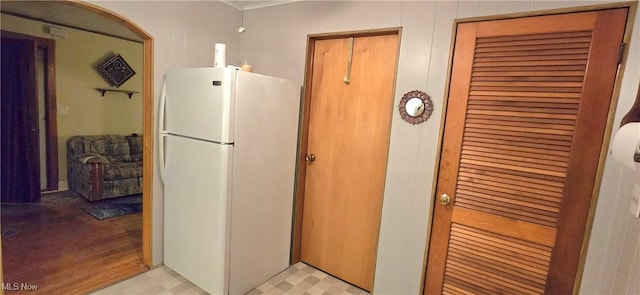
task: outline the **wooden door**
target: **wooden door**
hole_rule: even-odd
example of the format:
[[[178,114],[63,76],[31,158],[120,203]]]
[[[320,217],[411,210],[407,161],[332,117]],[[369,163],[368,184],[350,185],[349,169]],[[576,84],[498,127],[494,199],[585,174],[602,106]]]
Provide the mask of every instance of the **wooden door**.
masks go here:
[[[468,292],[476,294],[571,294],[578,269],[590,205],[593,193],[617,70],[618,60],[627,17],[627,8],[599,11],[458,24],[457,29],[442,150],[435,199],[435,207],[425,284],[424,294],[460,294]],[[443,194],[450,196],[450,203],[443,205],[439,201],[447,202]]]
[[[0,176],[0,184],[1,188],[0,201],[9,203],[40,202],[40,188],[38,134],[38,117],[35,66],[35,56],[36,46],[34,40],[25,40],[2,38],[1,47],[2,59],[2,77],[0,117],[1,139],[0,156],[3,172]]]
[[[316,159],[307,161],[304,191],[304,202],[302,228],[301,260],[364,289],[371,291],[380,220],[381,206],[386,168],[398,45],[398,34],[315,40],[311,76],[307,152]],[[350,83],[345,82],[348,72],[350,57],[352,61]]]

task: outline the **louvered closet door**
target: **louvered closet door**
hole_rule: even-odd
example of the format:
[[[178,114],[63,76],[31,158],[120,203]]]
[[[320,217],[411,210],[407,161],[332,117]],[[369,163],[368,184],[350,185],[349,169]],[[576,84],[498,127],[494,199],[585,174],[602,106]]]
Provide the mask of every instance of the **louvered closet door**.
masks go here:
[[[424,294],[571,294],[580,258],[580,253],[616,76],[618,54],[624,32],[627,8],[601,11],[459,24],[457,30],[440,166],[437,185],[434,216]],[[439,203],[442,194],[447,194],[452,201],[445,205]]]

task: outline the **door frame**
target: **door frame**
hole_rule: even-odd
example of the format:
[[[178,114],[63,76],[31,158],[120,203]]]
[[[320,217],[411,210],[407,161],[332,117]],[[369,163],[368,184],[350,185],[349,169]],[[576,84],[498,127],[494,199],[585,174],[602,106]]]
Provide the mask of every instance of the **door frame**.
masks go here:
[[[301,113],[299,134],[298,138],[299,142],[296,175],[296,183],[294,193],[294,203],[291,250],[290,263],[293,264],[301,261],[300,257],[302,236],[302,228],[306,171],[305,158],[308,146],[309,124],[311,100],[312,67],[315,50],[315,42],[319,40],[358,37],[393,35],[398,35],[398,46],[400,46],[402,34],[402,27],[391,27],[386,28],[366,30],[311,34],[307,35],[307,49],[305,65],[305,75],[303,89],[303,100],[301,106]],[[395,89],[397,74],[396,68],[395,78],[393,82],[393,89]],[[375,271],[375,262],[374,264],[374,273]]]
[[[143,45],[143,67],[142,71],[143,85],[142,93],[143,109],[143,181],[142,185],[143,191],[142,228],[142,249],[143,263],[149,267],[153,267],[152,260],[152,218],[153,168],[153,145],[154,141],[153,124],[154,97],[153,90],[153,46],[154,40],[152,36],[141,27],[132,21],[114,12],[96,5],[84,1],[64,0],[63,3],[92,12],[108,18],[123,25],[132,32],[142,39]],[[1,240],[0,242],[0,281],[3,280],[2,270],[1,249]],[[2,288],[0,288],[0,295],[4,293]]]
[[[447,111],[451,75],[453,64],[454,48],[458,25],[463,23],[487,21],[562,14],[586,12],[619,8],[625,8],[629,9],[623,40],[625,47],[621,54],[613,90],[602,147],[600,153],[594,186],[591,194],[588,214],[585,225],[585,231],[576,275],[573,286],[573,294],[578,294],[585,264],[595,212],[604,171],[604,165],[608,154],[614,119],[628,54],[628,45],[629,45],[638,3],[634,1],[628,1],[587,6],[556,9],[478,17],[455,19],[453,25],[449,55],[445,95],[442,103],[444,107],[441,114],[440,128],[436,159],[434,167],[434,176],[432,183],[430,212],[428,219],[428,229],[425,247],[421,288],[421,294],[425,295],[426,272],[429,256],[429,249],[436,202],[436,185],[438,180],[440,164],[442,153],[444,134],[444,127]]]

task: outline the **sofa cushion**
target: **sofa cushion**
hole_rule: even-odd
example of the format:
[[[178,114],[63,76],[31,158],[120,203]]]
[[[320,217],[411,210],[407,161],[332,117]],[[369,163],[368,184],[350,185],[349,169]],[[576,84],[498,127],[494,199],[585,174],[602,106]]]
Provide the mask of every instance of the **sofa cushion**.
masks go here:
[[[109,165],[104,167],[104,180],[117,180],[131,178],[142,177],[142,165],[138,162],[113,162]]]
[[[110,161],[114,162],[123,161],[131,161],[130,150],[128,142],[124,136],[116,135],[101,135],[97,136],[75,136],[70,139],[70,143],[73,154],[86,153],[94,153],[103,155]]]
[[[143,142],[142,135],[136,134],[135,133],[129,136],[125,136],[128,142],[130,147],[130,151],[131,161],[142,161],[143,157]]]
[[[73,160],[81,162],[82,164],[86,164],[88,163],[92,164],[97,163],[106,165],[110,164],[110,161],[105,157],[99,154],[95,153],[84,153],[73,156]]]

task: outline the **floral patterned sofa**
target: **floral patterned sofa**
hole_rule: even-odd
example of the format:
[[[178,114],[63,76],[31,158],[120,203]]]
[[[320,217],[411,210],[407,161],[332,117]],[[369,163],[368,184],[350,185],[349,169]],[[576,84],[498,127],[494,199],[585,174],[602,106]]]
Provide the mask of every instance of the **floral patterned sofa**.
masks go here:
[[[133,134],[128,136],[117,135],[73,136],[67,142],[67,161],[69,189],[81,195],[89,201],[94,201],[122,196],[142,193],[142,135]]]

